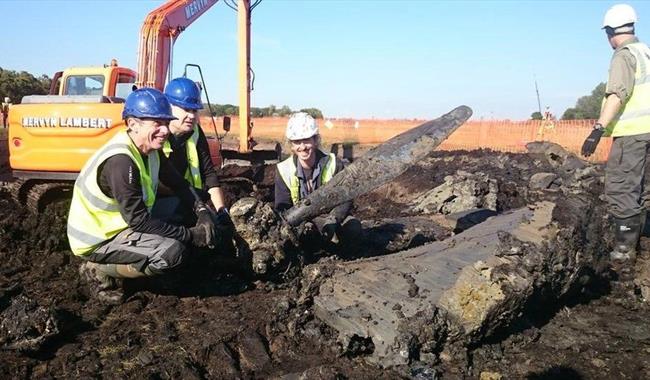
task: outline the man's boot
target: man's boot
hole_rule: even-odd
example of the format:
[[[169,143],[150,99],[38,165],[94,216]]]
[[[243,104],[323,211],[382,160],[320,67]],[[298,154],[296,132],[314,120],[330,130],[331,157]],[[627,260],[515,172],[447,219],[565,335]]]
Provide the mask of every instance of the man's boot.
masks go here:
[[[637,245],[639,241],[641,225],[640,220],[640,215],[627,218],[614,218],[615,226],[615,242],[613,251],[609,253],[611,261],[627,262],[635,262],[637,250]]]
[[[116,278],[110,276],[104,271],[102,267],[112,265],[110,264],[103,265],[91,262],[85,262],[80,265],[79,272],[81,279],[87,283],[92,296],[105,303],[115,305],[120,304],[123,300],[123,292],[120,287]]]

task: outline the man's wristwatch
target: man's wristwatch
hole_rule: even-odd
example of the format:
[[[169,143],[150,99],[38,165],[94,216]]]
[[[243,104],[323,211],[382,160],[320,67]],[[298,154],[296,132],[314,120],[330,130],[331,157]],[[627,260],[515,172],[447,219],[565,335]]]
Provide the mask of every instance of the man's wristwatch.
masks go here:
[[[603,125],[600,123],[596,123],[593,125],[593,129],[596,130],[603,130],[605,129]]]

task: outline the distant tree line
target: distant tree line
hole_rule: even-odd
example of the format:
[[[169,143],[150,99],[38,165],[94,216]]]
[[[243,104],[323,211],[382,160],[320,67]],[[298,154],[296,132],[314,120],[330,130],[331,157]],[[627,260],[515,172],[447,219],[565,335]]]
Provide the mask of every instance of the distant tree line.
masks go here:
[[[41,95],[48,94],[51,82],[51,80],[48,76],[44,75],[37,78],[25,71],[20,71],[6,70],[0,67],[0,101],[3,101],[5,97],[9,97],[14,104],[20,103],[23,96],[30,95]]]
[[[594,89],[590,95],[580,97],[577,101],[575,107],[569,108],[566,110],[562,116],[562,120],[591,119],[598,119],[602,103],[605,96],[606,83],[600,82]]]
[[[296,111],[285,105],[279,108],[274,105],[262,108],[256,107],[251,107],[251,114],[253,118],[272,117],[276,116],[279,117],[286,117],[295,112],[306,112],[316,119],[323,119],[323,114],[318,108],[304,108]],[[239,107],[231,104],[211,104],[211,108],[214,116],[237,116],[239,113]],[[210,109],[206,103],[200,113],[201,116],[209,116]]]
[[[574,107],[566,109],[561,118],[563,120],[575,120],[594,119],[598,119],[605,94],[606,84],[602,81],[593,89],[590,95],[583,96],[578,99]],[[533,112],[531,115],[531,119],[536,120],[542,120],[544,116],[539,112]]]

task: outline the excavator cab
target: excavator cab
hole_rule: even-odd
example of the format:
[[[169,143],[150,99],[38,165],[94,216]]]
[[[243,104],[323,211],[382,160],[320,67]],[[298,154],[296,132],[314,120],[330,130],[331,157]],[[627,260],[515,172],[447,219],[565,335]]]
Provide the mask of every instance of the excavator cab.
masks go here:
[[[136,80],[136,75],[134,71],[128,68],[120,67],[115,64],[101,67],[70,68],[56,73],[53,77],[49,95],[94,96],[100,96],[115,97],[125,99],[131,91]]]
[[[13,176],[20,179],[67,180],[74,179],[88,157],[123,126],[121,115],[124,99],[130,92],[136,76],[134,70],[111,65],[95,67],[76,67],[67,69],[55,75],[49,95],[31,95],[23,97],[21,103],[13,107],[9,125],[9,160]],[[57,140],[57,144],[52,144],[53,138]]]
[[[97,95],[114,97],[124,99],[132,92],[134,84],[136,80],[136,75],[134,71],[130,69],[117,66],[117,61],[113,59],[110,65],[106,65],[96,68],[71,68],[64,71],[56,72],[53,77],[49,92],[49,95]]]
[[[63,90],[63,95],[102,95],[104,84],[104,77],[100,75],[74,75],[66,78],[65,84]]]
[[[135,80],[135,76],[131,75],[127,72],[119,72],[116,79],[115,91],[114,96],[117,98],[126,99],[127,96],[133,91],[134,87]]]
[[[8,143],[9,149],[9,161],[16,189],[13,193],[19,203],[24,204],[34,212],[40,212],[53,198],[69,193],[73,181],[90,155],[99,148],[124,126],[121,116],[124,100],[131,91],[136,75],[133,70],[115,65],[106,65],[97,67],[79,67],[67,69],[55,75],[49,95],[31,95],[23,97],[21,103],[13,107],[9,123]]]

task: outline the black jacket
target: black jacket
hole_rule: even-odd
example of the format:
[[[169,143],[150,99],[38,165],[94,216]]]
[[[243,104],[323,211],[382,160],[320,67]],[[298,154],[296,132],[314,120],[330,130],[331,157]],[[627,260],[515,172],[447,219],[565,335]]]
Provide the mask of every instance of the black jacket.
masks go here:
[[[186,242],[191,241],[191,235],[188,228],[167,223],[152,217],[144,202],[140,179],[140,172],[137,166],[128,155],[118,154],[107,159],[98,169],[99,187],[106,196],[117,200],[120,213],[131,229],[138,232],[154,234]],[[159,150],[160,163],[159,180],[177,194],[182,202],[191,209],[194,203],[194,198],[189,190],[189,185],[179,173],[173,169],[171,163]],[[146,156],[143,162],[147,162]]]

